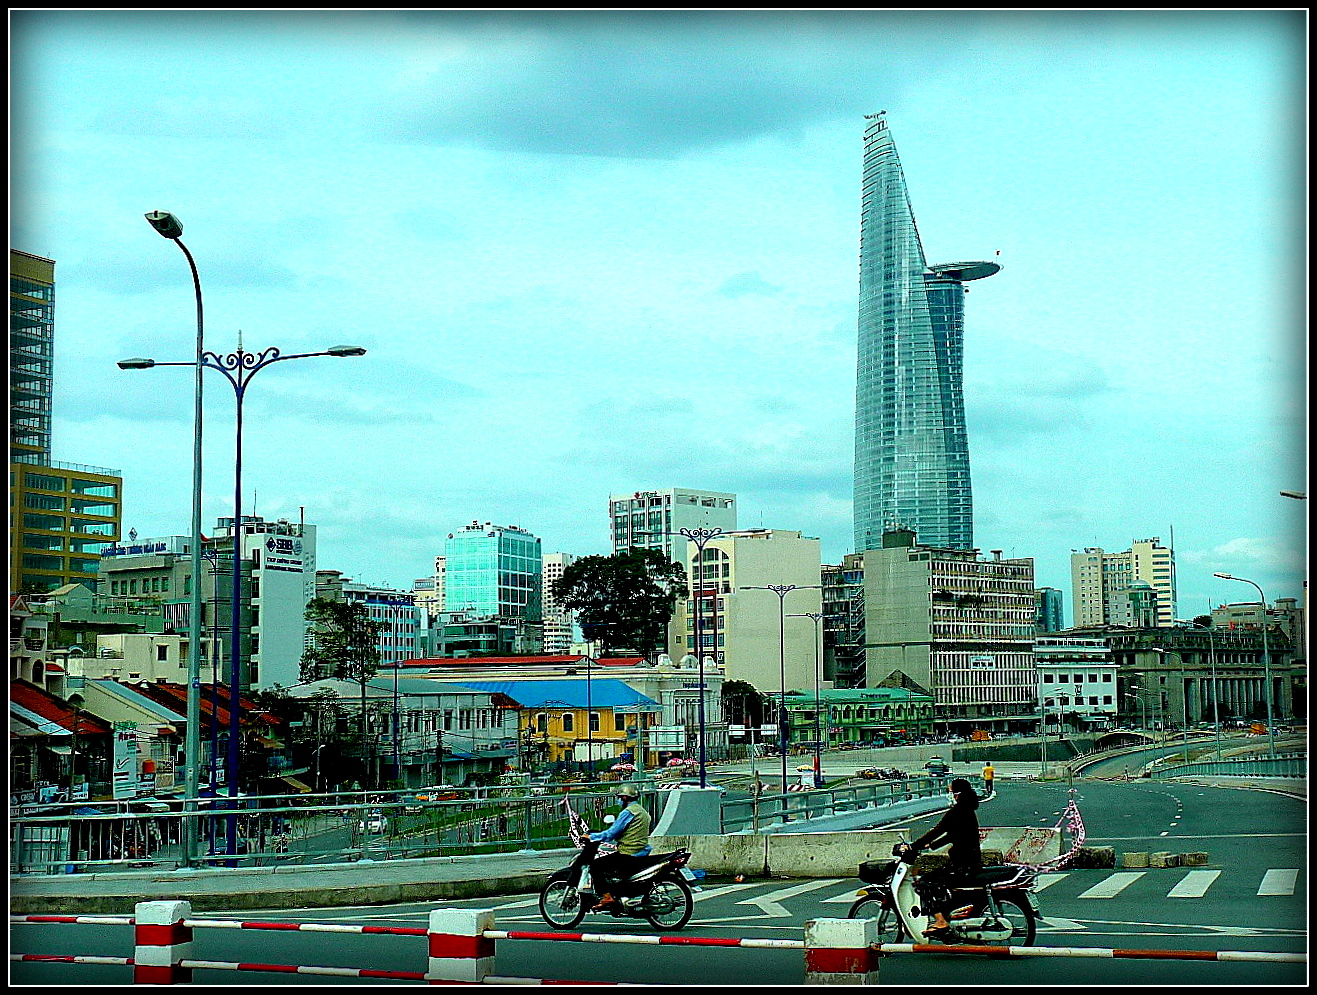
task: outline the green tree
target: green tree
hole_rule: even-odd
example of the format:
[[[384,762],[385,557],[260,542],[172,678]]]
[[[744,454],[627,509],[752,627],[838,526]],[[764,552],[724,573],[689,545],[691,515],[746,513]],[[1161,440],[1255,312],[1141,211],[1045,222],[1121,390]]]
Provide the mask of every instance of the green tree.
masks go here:
[[[608,556],[586,556],[570,564],[554,584],[553,592],[560,604],[576,612],[585,638],[602,643],[601,656],[614,647],[632,647],[647,656],[664,644],[666,625],[673,615],[678,598],[685,598],[688,592],[685,570],[680,564],[670,561],[658,550],[632,547]]]
[[[301,664],[301,679],[308,682],[328,677],[357,682],[360,687],[360,727],[362,762],[366,764],[367,724],[366,685],[378,671],[381,657],[377,639],[384,629],[384,623],[370,618],[367,607],[359,602],[339,601],[316,597],[307,604],[305,618],[312,626],[312,645],[305,650]]]

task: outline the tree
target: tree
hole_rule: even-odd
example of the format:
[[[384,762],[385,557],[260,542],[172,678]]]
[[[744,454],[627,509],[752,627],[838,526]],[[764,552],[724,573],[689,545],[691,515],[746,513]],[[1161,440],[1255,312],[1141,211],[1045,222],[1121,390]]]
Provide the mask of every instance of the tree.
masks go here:
[[[312,624],[312,645],[305,650],[301,664],[302,681],[313,681],[326,677],[357,682],[360,686],[360,729],[363,765],[367,740],[366,684],[378,671],[381,657],[377,640],[385,624],[370,618],[367,607],[359,602],[346,602],[316,597],[307,604],[304,618]]]
[[[553,586],[553,593],[561,605],[576,612],[583,633],[587,639],[602,643],[601,656],[613,647],[630,646],[647,656],[664,643],[666,627],[674,612],[677,600],[687,596],[686,574],[682,565],[670,561],[658,550],[632,547],[608,556],[587,556],[570,564]]]

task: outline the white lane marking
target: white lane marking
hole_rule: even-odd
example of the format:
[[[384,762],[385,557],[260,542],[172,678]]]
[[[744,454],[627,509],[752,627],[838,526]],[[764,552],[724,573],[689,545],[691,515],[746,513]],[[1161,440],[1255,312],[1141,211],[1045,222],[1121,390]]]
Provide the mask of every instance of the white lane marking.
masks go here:
[[[1100,899],[1113,898],[1131,884],[1143,877],[1146,872],[1116,872],[1078,896],[1081,899]]]
[[[1257,892],[1257,896],[1288,896],[1294,894],[1298,873],[1298,869],[1268,869]]]
[[[1036,880],[1035,891],[1041,891],[1059,882],[1063,879],[1068,876],[1068,872],[1055,872],[1041,874]]]
[[[742,900],[735,904],[757,906],[764,914],[776,918],[788,918],[792,915],[779,902],[809,891],[825,887],[832,887],[842,882],[842,879],[821,879],[774,891],[760,897]]]
[[[1220,875],[1220,870],[1195,870],[1187,873],[1167,894],[1167,898],[1201,898]]]

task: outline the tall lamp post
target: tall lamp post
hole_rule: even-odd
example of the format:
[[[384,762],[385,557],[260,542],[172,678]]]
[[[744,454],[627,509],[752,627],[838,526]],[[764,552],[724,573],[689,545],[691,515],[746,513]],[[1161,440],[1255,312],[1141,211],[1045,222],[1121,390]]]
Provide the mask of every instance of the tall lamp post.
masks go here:
[[[1245,583],[1254,587],[1259,593],[1261,612],[1262,642],[1265,686],[1264,691],[1267,714],[1268,746],[1270,756],[1275,756],[1274,721],[1272,698],[1273,692],[1270,673],[1267,628],[1268,616],[1265,596],[1261,587],[1256,582],[1227,573],[1217,572],[1214,577]]]
[[[229,796],[236,800],[239,794],[241,648],[240,643],[241,565],[243,403],[247,387],[255,374],[275,362],[324,356],[353,357],[365,355],[365,348],[343,345],[319,352],[283,355],[273,346],[258,353],[246,352],[240,343],[236,351],[225,356],[208,351],[201,352],[199,366],[217,370],[223,374],[235,391],[236,409],[233,542],[233,568],[231,597],[229,738],[227,759]],[[161,362],[147,358],[133,358],[119,361],[121,369],[147,369],[159,366],[194,366],[193,362]],[[230,857],[237,854],[236,808],[230,817],[227,852]],[[199,584],[194,580],[194,599]],[[194,544],[199,559],[199,544]],[[199,565],[194,577],[199,580]]]
[[[1152,651],[1162,657],[1163,661],[1168,653],[1177,657],[1180,664],[1180,686],[1182,701],[1182,713],[1183,719],[1182,732],[1183,749],[1182,753],[1186,766],[1189,762],[1188,739],[1189,716],[1188,699],[1184,666],[1183,652],[1169,651],[1159,647],[1153,647]]]
[[[747,585],[740,588],[742,590],[770,590],[779,597],[780,613],[779,611],[780,684],[781,690],[779,724],[779,737],[782,761],[782,792],[784,796],[784,815],[785,813],[785,796],[788,785],[787,758],[788,738],[788,724],[785,696],[786,687],[785,670],[784,601],[787,594],[795,590],[821,590],[821,585],[801,585],[785,584],[763,586]]]
[[[191,593],[189,619],[189,649],[187,669],[185,752],[185,811],[196,811],[199,779],[200,749],[200,651],[202,636],[201,618],[202,602],[200,589],[201,569],[203,390],[204,325],[202,292],[195,260],[181,238],[183,228],[180,221],[171,213],[157,210],[146,214],[145,218],[161,236],[174,242],[183,253],[189,265],[193,281],[196,312],[195,362],[195,366],[191,536]],[[193,866],[199,829],[196,818],[185,817],[183,827],[183,853],[185,866]]]
[[[683,528],[675,532],[635,532],[634,535],[683,537],[697,546],[697,552],[695,573],[697,578],[692,590],[695,608],[694,617],[694,636],[699,688],[698,717],[699,734],[698,738],[700,787],[707,787],[706,752],[706,722],[705,703],[706,691],[704,675],[704,656],[701,623],[701,596],[703,588],[704,558],[704,547],[713,539],[724,534],[721,528]]]
[[[822,736],[820,724],[821,702],[821,636],[819,628],[823,613],[794,613],[790,617],[803,617],[812,619],[815,627],[815,739],[814,762],[814,786],[818,788],[823,786],[823,781],[821,768]]]
[[[1205,630],[1208,636],[1211,674],[1213,713],[1213,720],[1216,748],[1216,759],[1220,762],[1222,755],[1221,732],[1219,710],[1219,689],[1216,670],[1216,663],[1215,644],[1211,624],[1201,625],[1196,621],[1191,623],[1196,628]]]
[[[85,701],[81,695],[75,692],[66,699],[66,704],[73,710],[73,723],[71,731],[69,794],[70,805],[79,799],[75,798],[76,784],[76,767],[78,744],[78,737],[80,729],[82,711]]]

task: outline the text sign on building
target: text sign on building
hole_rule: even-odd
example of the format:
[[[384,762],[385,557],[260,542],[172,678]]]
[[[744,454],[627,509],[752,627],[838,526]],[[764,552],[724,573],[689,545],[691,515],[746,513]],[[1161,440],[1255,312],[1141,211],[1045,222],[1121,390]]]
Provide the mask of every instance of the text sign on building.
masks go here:
[[[112,790],[114,799],[130,799],[136,797],[138,785],[138,751],[137,724],[133,722],[115,723],[113,742]]]
[[[279,570],[299,573],[303,572],[303,562],[302,557],[303,545],[301,539],[288,537],[268,536],[265,542],[265,570]]]
[[[990,655],[976,655],[969,658],[969,666],[973,669],[990,669],[996,667],[996,658]]]

